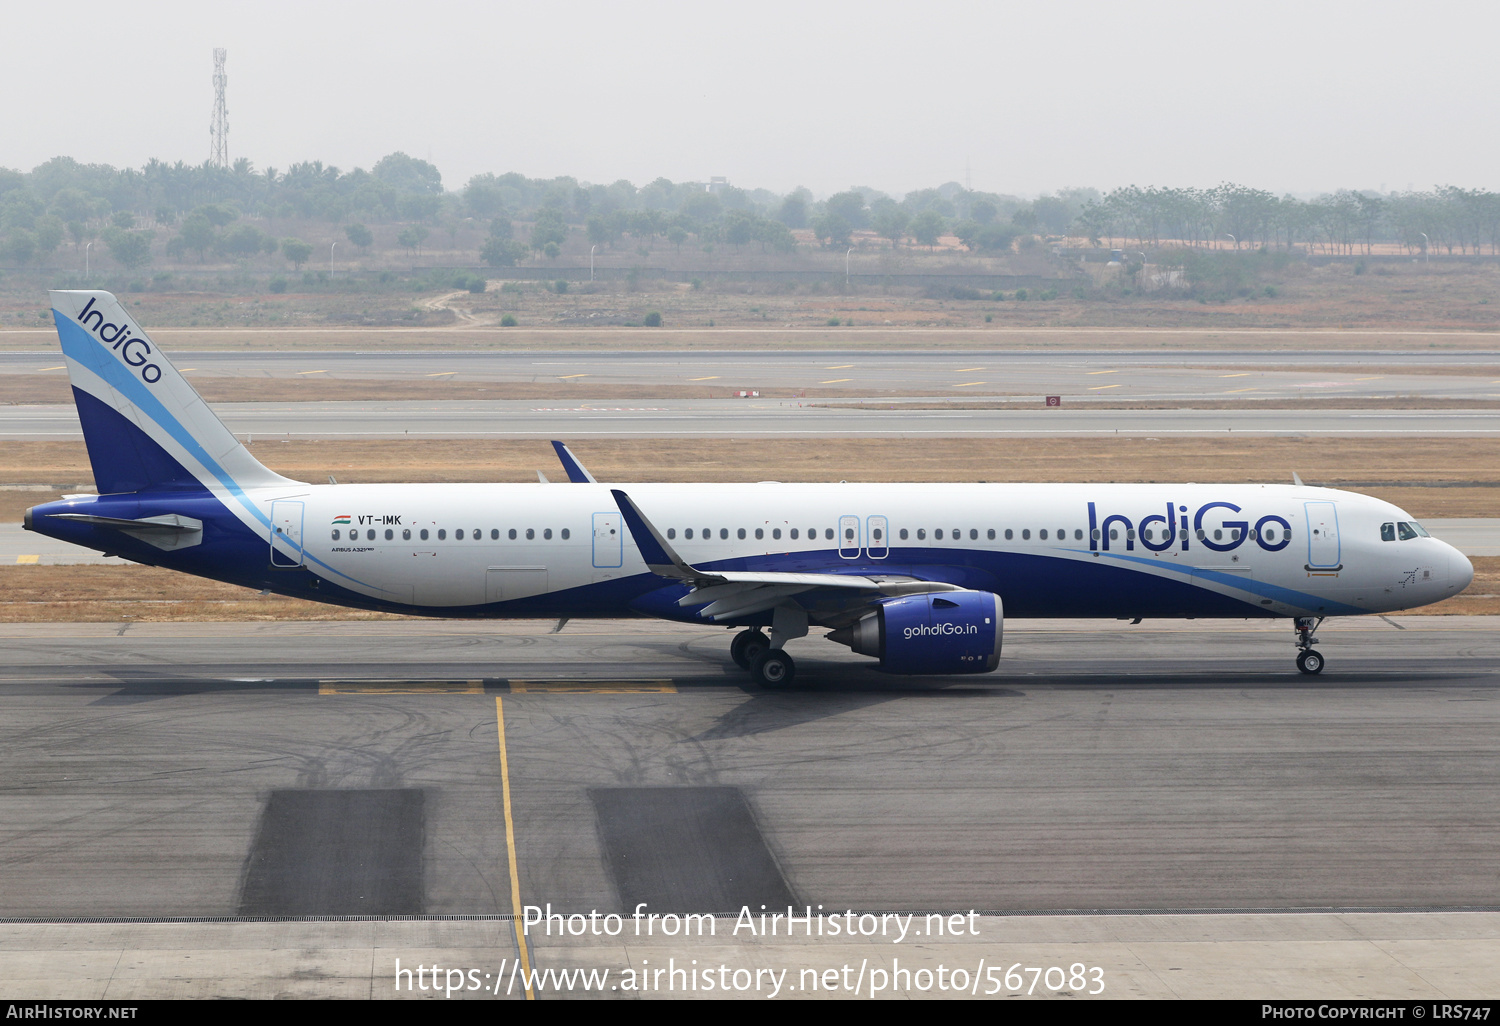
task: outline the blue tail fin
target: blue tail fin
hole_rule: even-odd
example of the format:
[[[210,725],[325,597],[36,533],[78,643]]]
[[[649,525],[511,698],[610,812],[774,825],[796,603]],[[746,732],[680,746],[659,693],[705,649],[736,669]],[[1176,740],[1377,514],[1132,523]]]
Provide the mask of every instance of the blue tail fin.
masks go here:
[[[101,494],[165,489],[241,493],[247,488],[294,483],[263,466],[237,440],[110,293],[101,291],[52,291],[53,312],[98,489]]]

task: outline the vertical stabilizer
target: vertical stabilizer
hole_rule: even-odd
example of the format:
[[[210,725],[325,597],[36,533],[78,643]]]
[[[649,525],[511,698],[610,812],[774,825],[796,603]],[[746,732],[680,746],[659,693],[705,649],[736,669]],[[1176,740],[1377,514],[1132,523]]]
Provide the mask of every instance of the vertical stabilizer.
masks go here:
[[[53,312],[98,490],[101,494],[166,489],[202,489],[239,494],[246,488],[294,483],[263,466],[238,441],[112,295],[103,291],[52,291]]]

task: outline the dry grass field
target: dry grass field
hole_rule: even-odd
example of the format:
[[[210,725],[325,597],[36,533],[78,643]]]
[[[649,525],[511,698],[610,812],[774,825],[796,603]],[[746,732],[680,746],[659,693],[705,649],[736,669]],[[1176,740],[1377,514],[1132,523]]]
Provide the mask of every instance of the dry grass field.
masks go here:
[[[1004,300],[946,298],[954,284],[943,278],[924,288],[829,281],[806,284],[707,282],[700,288],[674,281],[577,283],[560,294],[544,282],[493,282],[484,294],[349,282],[274,295],[246,282],[240,291],[152,291],[122,295],[137,320],[165,345],[178,348],[267,346],[267,331],[287,329],[286,346],[309,348],[542,347],[654,348],[938,345],[956,348],[1013,346],[1184,347],[1306,344],[1293,339],[1246,339],[1239,332],[1318,332],[1320,345],[1389,343],[1391,332],[1438,332],[1422,346],[1493,346],[1500,323],[1500,265],[1391,265],[1357,276],[1350,265],[1293,265],[1242,297],[1203,301],[1174,291],[1142,292],[1095,287],[1070,264],[1057,263],[1056,298],[1017,300],[1012,289]],[[0,348],[44,348],[50,328],[45,278],[16,276],[0,283]],[[651,310],[663,315],[662,329],[638,327]],[[518,321],[514,328],[497,327],[506,314]],[[921,273],[920,260],[899,272]]]

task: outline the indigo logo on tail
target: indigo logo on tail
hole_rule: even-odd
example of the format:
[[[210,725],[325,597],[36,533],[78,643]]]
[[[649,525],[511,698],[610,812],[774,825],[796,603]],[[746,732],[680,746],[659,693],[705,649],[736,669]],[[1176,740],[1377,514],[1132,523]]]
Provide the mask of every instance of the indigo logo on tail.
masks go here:
[[[93,309],[95,300],[91,297],[83,311],[78,315],[79,323],[119,354],[125,364],[139,369],[139,375],[145,382],[154,384],[160,380],[163,371],[157,364],[147,361],[153,350],[148,341],[133,334],[129,328],[123,324],[105,323],[102,311]]]

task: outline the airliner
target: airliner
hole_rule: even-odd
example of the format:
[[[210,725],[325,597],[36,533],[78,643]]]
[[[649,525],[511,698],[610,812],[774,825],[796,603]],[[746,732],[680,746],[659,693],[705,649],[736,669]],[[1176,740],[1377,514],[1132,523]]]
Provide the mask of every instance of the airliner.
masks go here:
[[[1004,618],[1280,618],[1291,621],[1299,671],[1315,675],[1325,668],[1314,631],[1325,617],[1385,613],[1440,601],[1461,592],[1474,577],[1471,562],[1395,505],[1364,495],[1300,484],[700,484],[598,483],[564,444],[554,443],[569,481],[514,484],[311,484],[288,479],[263,466],[222,423],[112,294],[102,291],[54,291],[53,312],[99,494],[69,495],[25,512],[25,529],[140,563],[314,601],[403,614],[457,618],[649,617],[735,629],[728,655],[764,688],[791,685],[797,669],[785,646],[817,628],[890,674],[970,674],[994,671],[1000,658]]]

